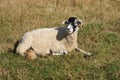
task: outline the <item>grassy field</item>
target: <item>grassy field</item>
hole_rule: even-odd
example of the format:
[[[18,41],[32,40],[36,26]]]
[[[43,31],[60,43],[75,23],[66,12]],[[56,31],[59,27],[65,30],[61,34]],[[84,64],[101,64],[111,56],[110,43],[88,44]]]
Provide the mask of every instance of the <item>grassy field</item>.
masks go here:
[[[120,0],[0,0],[0,80],[120,80]],[[78,39],[78,41],[79,47],[87,51],[94,53],[94,55],[90,57],[86,58],[84,58],[82,53],[79,53],[75,51],[63,56],[50,56],[46,58],[39,58],[35,60],[29,60],[25,58],[10,52],[12,50],[15,43],[26,31],[32,31],[30,30],[46,27],[64,26],[61,22],[71,16],[76,16],[81,19],[82,19],[84,24],[83,25],[84,27],[79,30]]]

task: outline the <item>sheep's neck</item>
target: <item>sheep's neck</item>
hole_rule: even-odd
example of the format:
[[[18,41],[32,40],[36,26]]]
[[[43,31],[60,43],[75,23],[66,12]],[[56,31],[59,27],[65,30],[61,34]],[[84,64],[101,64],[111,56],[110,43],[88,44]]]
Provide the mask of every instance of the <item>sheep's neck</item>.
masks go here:
[[[65,38],[68,44],[68,45],[72,45],[72,44],[76,43],[77,39],[77,32],[75,32],[71,34],[66,36]]]

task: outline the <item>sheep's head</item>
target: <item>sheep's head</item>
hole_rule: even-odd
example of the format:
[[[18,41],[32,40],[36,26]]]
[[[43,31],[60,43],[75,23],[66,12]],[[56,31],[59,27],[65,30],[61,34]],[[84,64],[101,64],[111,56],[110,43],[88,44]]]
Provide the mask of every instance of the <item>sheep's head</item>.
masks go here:
[[[75,17],[68,17],[70,18],[62,23],[65,24],[67,26],[67,30],[69,34],[74,33],[72,32],[78,31],[79,27],[78,29],[79,24],[81,27],[82,23],[82,20],[80,20]]]

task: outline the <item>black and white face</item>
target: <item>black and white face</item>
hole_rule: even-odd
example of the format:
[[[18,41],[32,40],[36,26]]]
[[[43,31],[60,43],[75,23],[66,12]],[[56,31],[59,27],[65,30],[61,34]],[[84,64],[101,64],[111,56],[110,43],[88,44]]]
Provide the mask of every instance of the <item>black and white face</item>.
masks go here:
[[[70,17],[69,19],[63,22],[63,24],[66,24],[68,33],[70,34],[76,31],[78,31],[79,28],[77,27],[82,24],[82,21],[77,19],[76,17]]]

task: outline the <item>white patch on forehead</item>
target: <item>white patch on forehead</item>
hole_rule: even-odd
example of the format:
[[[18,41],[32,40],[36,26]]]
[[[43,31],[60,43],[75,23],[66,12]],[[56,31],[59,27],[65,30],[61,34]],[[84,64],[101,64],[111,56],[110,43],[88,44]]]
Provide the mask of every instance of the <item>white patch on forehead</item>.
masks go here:
[[[74,25],[70,24],[66,27],[70,29],[71,28],[73,28],[73,26]]]

